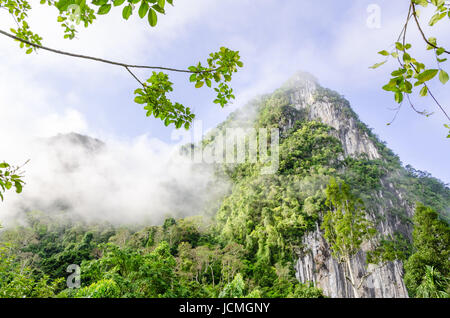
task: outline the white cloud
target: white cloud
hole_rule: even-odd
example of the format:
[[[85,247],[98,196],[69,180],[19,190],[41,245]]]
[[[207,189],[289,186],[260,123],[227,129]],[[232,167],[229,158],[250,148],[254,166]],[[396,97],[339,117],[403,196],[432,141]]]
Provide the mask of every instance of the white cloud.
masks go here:
[[[71,109],[66,109],[62,115],[54,113],[45,116],[36,120],[36,129],[39,133],[40,136],[46,137],[50,137],[55,135],[59,133],[69,133],[75,131],[81,133],[87,133],[87,124],[81,113],[75,110]]]
[[[24,167],[26,184],[22,194],[16,194],[9,190],[1,207],[2,222],[7,225],[16,220],[21,220],[25,211],[40,209],[46,212],[55,213],[65,210],[72,218],[117,223],[158,223],[168,216],[182,216],[197,215],[206,211],[213,198],[223,195],[227,189],[227,184],[215,178],[213,169],[193,163],[190,159],[180,155],[177,148],[154,138],[139,136],[131,141],[120,141],[115,138],[107,139],[104,146],[90,141],[84,145],[78,141],[78,135],[70,134],[50,138],[29,140],[15,143],[9,148],[2,147],[8,154],[8,158],[14,158],[15,163],[23,163],[27,157],[31,161]],[[42,131],[54,134],[46,128],[59,131],[69,129],[69,125],[79,125],[84,129],[88,130],[80,114],[69,110],[64,116],[46,116],[39,121],[50,125],[44,127]],[[67,123],[67,127],[58,127],[62,123]]]

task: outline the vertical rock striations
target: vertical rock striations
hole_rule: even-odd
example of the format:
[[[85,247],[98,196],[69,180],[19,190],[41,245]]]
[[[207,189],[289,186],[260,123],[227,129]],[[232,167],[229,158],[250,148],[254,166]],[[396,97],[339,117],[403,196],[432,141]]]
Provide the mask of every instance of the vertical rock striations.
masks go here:
[[[340,95],[330,90],[321,87],[311,74],[298,73],[285,84],[281,89],[288,96],[290,105],[296,109],[305,111],[308,120],[319,120],[335,129],[335,135],[342,143],[345,156],[356,156],[364,155],[369,159],[382,159],[374,138],[369,136],[370,132],[364,124],[360,122],[357,116],[352,110],[348,102]],[[351,284],[345,277],[343,265],[338,263],[331,255],[329,248],[318,226],[316,230],[305,235],[302,240],[303,248],[298,253],[298,260],[295,265],[296,275],[299,281],[304,282],[312,281],[330,297],[355,297]],[[372,264],[367,267],[366,260],[366,248],[352,259],[351,266],[354,276],[363,281],[359,290],[359,297],[409,297],[403,281],[403,273],[401,261],[390,262],[379,268]],[[384,220],[378,224],[378,231],[385,235],[392,235],[399,232],[409,237],[411,230],[411,226],[398,217],[388,214],[389,209],[401,205],[408,217],[412,216],[413,210],[403,198],[401,191],[392,184],[382,181],[383,189],[373,195],[379,200],[384,201],[382,205],[376,206],[372,218],[380,217]],[[389,192],[395,196],[395,202],[383,197],[384,192]]]

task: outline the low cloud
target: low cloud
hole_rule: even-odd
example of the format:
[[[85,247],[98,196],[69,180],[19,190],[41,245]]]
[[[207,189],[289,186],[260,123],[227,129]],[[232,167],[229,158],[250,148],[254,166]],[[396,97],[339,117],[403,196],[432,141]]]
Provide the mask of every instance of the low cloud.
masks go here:
[[[191,160],[179,154],[178,147],[166,144],[156,139],[145,136],[141,136],[130,142],[123,142],[109,139],[106,144],[98,140],[71,133],[49,138],[35,140],[32,144],[15,145],[15,155],[28,156],[31,160],[25,167],[25,175],[26,185],[22,194],[16,194],[11,191],[5,195],[6,199],[1,206],[1,217],[6,224],[23,216],[24,212],[36,209],[51,213],[67,212],[72,218],[87,221],[103,221],[115,223],[160,223],[166,216],[182,217],[206,213],[208,205],[213,203],[215,199],[227,190],[227,183],[216,180],[212,168],[194,164]]]

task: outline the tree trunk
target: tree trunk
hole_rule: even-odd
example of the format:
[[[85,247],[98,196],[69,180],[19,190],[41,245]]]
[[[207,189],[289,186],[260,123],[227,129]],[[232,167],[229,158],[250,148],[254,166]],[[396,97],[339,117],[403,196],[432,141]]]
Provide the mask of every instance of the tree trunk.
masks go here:
[[[358,289],[356,286],[356,283],[351,266],[350,257],[346,257],[347,268],[348,268],[350,278],[351,282],[351,283],[355,297],[355,298],[359,298],[359,294]]]
[[[212,277],[213,289],[215,286],[214,274],[212,266],[210,264],[211,273]]]

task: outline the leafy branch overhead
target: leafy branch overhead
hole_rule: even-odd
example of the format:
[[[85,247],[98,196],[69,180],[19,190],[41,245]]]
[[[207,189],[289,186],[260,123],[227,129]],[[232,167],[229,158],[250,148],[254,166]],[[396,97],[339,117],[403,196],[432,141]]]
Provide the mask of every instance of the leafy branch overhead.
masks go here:
[[[149,24],[153,27],[157,25],[158,19],[158,14],[165,14],[166,0],[92,0],[90,7],[85,0],[62,0],[58,1],[44,0],[40,0],[41,4],[47,4],[51,6],[55,6],[59,11],[58,22],[60,22],[65,32],[65,38],[74,38],[76,31],[74,24],[78,24],[83,23],[85,27],[92,23],[96,19],[96,15],[105,15],[109,13],[113,7],[120,7],[122,11],[122,17],[127,21],[136,9],[140,18],[147,18]],[[173,0],[167,0],[167,3],[173,6]]]
[[[22,167],[14,167],[9,164],[3,161],[0,165],[0,199],[2,202],[4,198],[3,193],[8,190],[14,187],[17,193],[21,193],[24,182],[22,179],[22,172],[20,171]]]
[[[153,116],[162,120],[166,126],[173,123],[179,129],[183,124],[187,130],[195,116],[189,109],[178,103],[173,103],[166,97],[166,93],[172,91],[172,82],[170,82],[167,74],[153,72],[153,75],[148,79],[146,83],[141,83],[143,87],[135,90],[135,102],[139,104],[146,104],[144,108],[147,112],[147,116]],[[218,85],[213,89],[217,92],[217,97],[213,102],[219,104],[223,107],[232,99],[234,99],[233,90],[227,83],[231,81],[233,72],[237,72],[237,68],[244,66],[240,59],[239,52],[222,47],[219,52],[211,53],[207,61],[208,66],[204,67],[200,62],[196,66],[192,66],[187,69],[192,73],[189,80],[195,83],[195,88],[201,88],[205,83],[207,87],[212,88],[213,82]]]
[[[419,111],[414,105],[411,100],[410,95],[417,89],[421,97],[430,96],[447,119],[450,121],[449,115],[446,109],[439,102],[430,89],[429,82],[437,77],[444,86],[449,80],[449,74],[444,70],[443,65],[448,59],[449,50],[442,45],[436,37],[427,37],[424,32],[419,20],[420,12],[416,6],[428,7],[429,5],[434,7],[435,11],[428,23],[429,26],[433,26],[443,19],[450,18],[450,1],[440,0],[410,0],[410,4],[405,24],[392,50],[383,50],[378,53],[387,59],[370,67],[375,69],[385,64],[389,58],[394,58],[400,67],[392,72],[389,82],[383,86],[384,90],[392,92],[396,102],[401,105],[397,108],[397,112],[400,110],[402,103],[406,97],[411,107],[418,113],[427,116],[432,115],[425,111]],[[425,43],[427,50],[433,53],[435,59],[436,67],[430,68],[413,56],[412,45],[406,41],[408,27],[412,20],[414,21]],[[444,126],[450,130],[448,125]],[[446,137],[450,138],[450,134]]]
[[[233,90],[229,85],[233,75],[243,64],[240,59],[239,52],[223,47],[218,51],[210,54],[205,65],[200,62],[185,69],[179,69],[159,66],[137,65],[113,61],[96,57],[72,53],[47,47],[42,44],[42,37],[32,31],[27,21],[28,14],[32,8],[29,1],[21,0],[0,0],[0,8],[7,11],[15,24],[16,28],[10,28],[10,33],[0,29],[0,33],[19,42],[21,48],[25,48],[27,55],[40,49],[54,53],[108,64],[123,67],[142,86],[135,90],[135,102],[144,105],[147,117],[152,116],[163,121],[166,126],[174,124],[176,128],[182,128],[189,129],[195,117],[190,108],[176,102],[172,102],[167,96],[173,89],[173,83],[169,81],[169,77],[165,72],[154,73],[145,81],[140,80],[133,72],[134,69],[149,69],[174,72],[180,72],[189,74],[189,81],[195,83],[195,88],[201,88],[205,84],[216,92],[215,103],[223,107],[235,98]],[[40,3],[57,9],[57,22],[64,28],[64,39],[74,39],[77,33],[76,26],[82,24],[86,27],[92,24],[98,15],[106,15],[116,8],[121,8],[123,19],[128,20],[135,11],[141,19],[146,18],[150,26],[155,27],[158,21],[158,15],[165,15],[166,2],[173,6],[173,0],[93,0],[88,4],[86,0],[62,0],[58,1],[46,0],[41,0]]]

